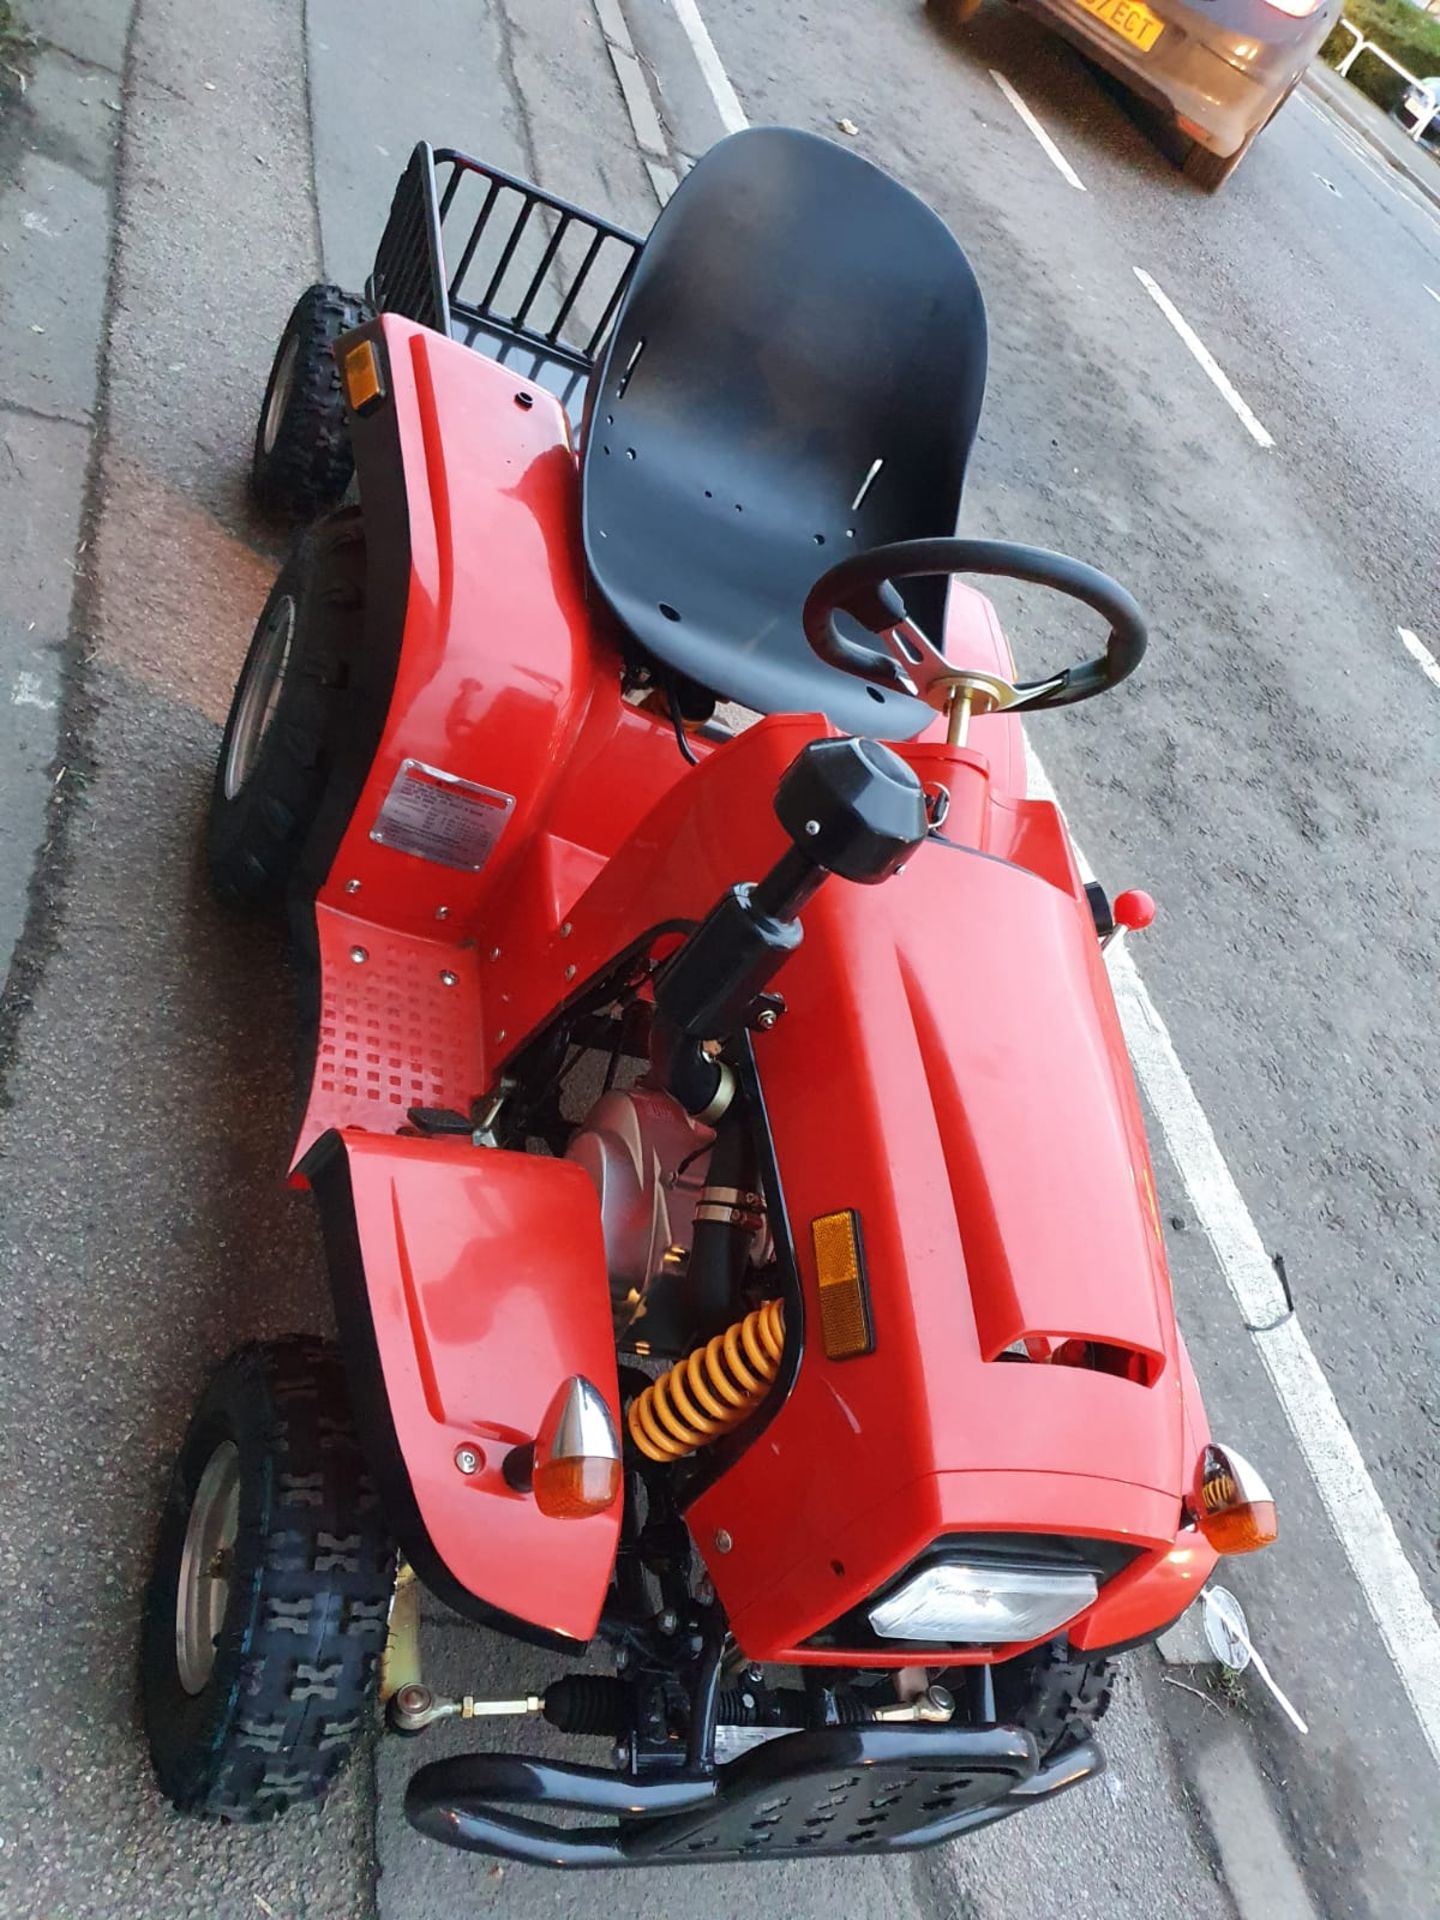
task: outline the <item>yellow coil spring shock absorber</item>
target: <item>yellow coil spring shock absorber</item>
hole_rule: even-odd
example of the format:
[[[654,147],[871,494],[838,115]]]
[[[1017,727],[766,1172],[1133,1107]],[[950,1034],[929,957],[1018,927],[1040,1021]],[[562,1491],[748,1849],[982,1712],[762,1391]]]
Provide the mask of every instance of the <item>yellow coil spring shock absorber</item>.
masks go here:
[[[784,1345],[784,1315],[781,1301],[766,1302],[661,1375],[631,1403],[628,1415],[629,1434],[641,1452],[658,1463],[679,1459],[716,1439],[748,1417],[761,1403],[778,1373]]]

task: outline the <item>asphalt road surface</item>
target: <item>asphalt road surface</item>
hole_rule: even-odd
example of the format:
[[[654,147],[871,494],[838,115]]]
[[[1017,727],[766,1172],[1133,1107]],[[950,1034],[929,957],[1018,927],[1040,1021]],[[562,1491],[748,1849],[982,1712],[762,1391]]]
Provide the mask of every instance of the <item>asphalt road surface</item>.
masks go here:
[[[113,220],[110,272],[66,287],[64,302],[107,328],[95,412],[26,401],[41,441],[5,438],[38,487],[80,419],[95,427],[70,643],[51,696],[74,773],[51,816],[3,1018],[0,1417],[5,1720],[0,1728],[0,1915],[50,1920],[538,1914],[948,1916],[1162,1915],[1407,1920],[1440,1911],[1440,1803],[1434,1754],[1189,1195],[1184,1140],[1156,1157],[1182,1315],[1216,1430],[1272,1472],[1286,1523],[1281,1547],[1227,1576],[1311,1732],[1299,1739],[1247,1679],[1232,1700],[1196,1700],[1136,1658],[1108,1726],[1106,1782],[962,1848],[897,1864],[576,1879],[492,1867],[415,1841],[397,1814],[413,1746],[365,1760],[327,1809],[258,1833],[197,1828],[156,1804],[138,1738],[132,1684],[137,1597],[166,1464],[206,1368],[240,1337],[327,1322],[310,1214],[281,1188],[290,1112],[290,1004],[277,946],[208,901],[195,856],[219,722],[278,550],[242,493],[253,415],[276,334],[296,290],[318,275],[362,281],[395,176],[415,138],[468,147],[643,231],[666,181],[721,134],[722,74],[743,114],[849,138],[933,202],[973,256],[990,308],[992,377],[963,526],[1074,551],[1130,583],[1154,621],[1145,672],[1114,699],[1037,720],[1031,733],[1090,857],[1110,884],[1149,886],[1164,916],[1137,953],[1144,978],[1267,1250],[1282,1252],[1303,1325],[1430,1610],[1440,1603],[1436,1500],[1436,927],[1440,697],[1398,632],[1440,651],[1440,222],[1299,94],[1217,200],[1185,184],[1131,109],[1071,52],[999,4],[951,35],[910,0],[699,0],[714,60],[697,59],[692,4],[602,0],[255,0],[231,9],[139,0],[127,33],[119,0],[32,0],[61,84],[122,127],[113,176],[91,165]],[[511,1693],[529,1682],[532,1657],[435,1616],[426,1631],[436,1681]],[[1022,672],[1070,657],[1076,638],[1038,595],[1000,595]],[[633,48],[659,123],[642,151],[600,22]],[[1228,377],[1237,412],[1161,308],[1157,289]],[[1078,188],[1034,136],[992,74],[1001,73],[1048,131]]]

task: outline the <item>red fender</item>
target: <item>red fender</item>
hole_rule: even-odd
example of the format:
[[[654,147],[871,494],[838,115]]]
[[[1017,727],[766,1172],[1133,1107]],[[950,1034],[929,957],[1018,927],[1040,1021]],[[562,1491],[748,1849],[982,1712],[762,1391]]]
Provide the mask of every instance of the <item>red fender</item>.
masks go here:
[[[621,1516],[620,1497],[603,1513],[577,1519],[550,1519],[503,1478],[509,1450],[531,1442],[557,1384],[581,1373],[601,1391],[619,1428],[618,1387],[606,1265],[594,1188],[583,1169],[564,1161],[501,1151],[478,1152],[469,1140],[391,1136],[354,1130],[325,1136],[303,1169],[321,1204],[337,1312],[360,1429],[403,1551],[430,1588],[463,1611],[511,1633],[548,1643],[585,1641],[595,1629],[614,1563]],[[475,1472],[461,1472],[455,1454],[466,1447],[480,1456]]]

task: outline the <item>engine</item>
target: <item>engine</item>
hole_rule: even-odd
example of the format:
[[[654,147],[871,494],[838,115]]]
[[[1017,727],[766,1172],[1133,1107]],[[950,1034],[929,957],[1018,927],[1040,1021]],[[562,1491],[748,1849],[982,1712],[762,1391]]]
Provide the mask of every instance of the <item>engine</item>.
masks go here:
[[[715,1132],[693,1120],[675,1100],[659,1090],[641,1087],[605,1093],[593,1106],[567,1148],[567,1157],[584,1167],[597,1187],[617,1337],[623,1338],[645,1314],[647,1293],[661,1276],[682,1277],[692,1248],[696,1209],[704,1195]]]

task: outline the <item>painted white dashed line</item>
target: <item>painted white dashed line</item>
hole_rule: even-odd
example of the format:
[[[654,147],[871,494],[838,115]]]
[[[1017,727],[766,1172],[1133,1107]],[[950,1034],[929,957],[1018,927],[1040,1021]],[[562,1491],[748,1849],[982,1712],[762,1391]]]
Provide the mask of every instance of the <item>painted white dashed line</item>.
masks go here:
[[[1426,283],[1422,283],[1426,292],[1434,299],[1440,303],[1440,293]]]
[[[1307,100],[1306,104],[1318,120],[1327,127],[1339,143],[1382,185],[1404,198],[1398,176],[1376,161],[1370,149],[1342,122],[1337,121],[1326,111]]]
[[[1269,1329],[1252,1337],[1432,1753],[1440,1763],[1440,1628],[1321,1366],[1285,1299],[1274,1268],[1163,1022],[1129,953],[1122,949],[1110,958],[1110,973],[1136,1074],[1161,1126],[1197,1219],[1205,1232],[1246,1325]],[[1055,800],[1053,788],[1027,744],[1030,794]],[[716,55],[714,64],[742,128],[747,123]],[[700,63],[723,118],[726,110],[707,65]],[[691,0],[684,0],[713,55],[714,49]],[[1092,873],[1077,847],[1076,857],[1086,878]]]
[[[1422,672],[1436,687],[1440,689],[1440,662],[1414,631],[1401,627],[1397,630],[1403,646],[1420,667]]]
[[[997,70],[991,69],[991,76],[1004,96],[1061,174],[1074,189],[1085,192],[1085,186],[1048,132],[1005,75]]]
[[[1310,97],[1302,94],[1297,97],[1305,108],[1326,127],[1378,184],[1385,188],[1406,207],[1426,220],[1431,226],[1440,227],[1430,206],[1419,198],[1403,175],[1377,158],[1371,148],[1342,121]]]
[[[742,131],[749,124],[695,0],[671,0],[674,12],[693,49],[702,74],[727,132]]]
[[[1193,329],[1148,272],[1136,266],[1135,275],[1176,331],[1195,359],[1259,446],[1270,449],[1275,444],[1272,437],[1243,399]]]

